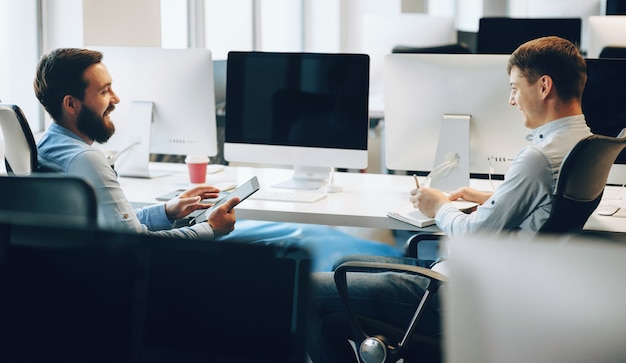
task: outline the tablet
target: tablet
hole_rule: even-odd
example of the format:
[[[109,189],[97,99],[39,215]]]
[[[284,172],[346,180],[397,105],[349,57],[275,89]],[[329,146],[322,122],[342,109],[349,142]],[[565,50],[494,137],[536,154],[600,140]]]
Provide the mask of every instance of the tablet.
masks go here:
[[[242,184],[227,195],[220,199],[215,202],[212,206],[207,209],[201,214],[190,222],[190,224],[193,224],[206,221],[211,212],[225,202],[235,197],[239,198],[241,202],[260,189],[258,180],[256,176],[254,176],[246,182]]]

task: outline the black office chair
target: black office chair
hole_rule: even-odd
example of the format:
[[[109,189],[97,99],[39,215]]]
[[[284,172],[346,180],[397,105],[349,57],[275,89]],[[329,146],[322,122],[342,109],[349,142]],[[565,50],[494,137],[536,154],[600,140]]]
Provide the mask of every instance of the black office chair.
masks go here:
[[[94,189],[89,183],[82,179],[75,177],[68,177],[56,174],[32,174],[28,176],[0,176],[0,188],[3,194],[0,200],[0,222],[19,221],[26,224],[61,224],[79,227],[93,227],[97,225],[97,201]]]
[[[400,45],[395,46],[392,50],[392,53],[424,53],[447,54],[468,54],[472,53],[469,47],[464,43],[458,43],[446,44],[442,45],[426,47],[420,47]]]
[[[350,323],[353,328],[356,342],[364,356],[372,359],[363,361],[372,362],[393,362],[400,358],[411,359],[404,355],[409,345],[424,337],[414,336],[413,331],[416,323],[419,319],[423,305],[446,279],[442,276],[422,267],[407,265],[381,264],[356,261],[348,261],[338,266],[335,271],[336,285],[346,308]],[[540,230],[541,234],[573,233],[580,232],[591,214],[597,207],[601,200],[611,167],[622,150],[626,148],[626,138],[617,138],[599,135],[593,135],[578,142],[563,160],[555,189],[553,206],[549,217]],[[417,308],[414,316],[401,339],[383,344],[376,335],[367,334],[360,323],[367,320],[370,331],[398,336],[397,327],[390,327],[382,322],[355,316],[351,311],[345,274],[350,271],[372,272],[391,271],[412,273],[428,278],[430,282],[427,292]],[[414,258],[416,264],[419,264],[419,243],[426,241],[436,241],[443,237],[443,233],[420,233],[408,239],[406,251],[407,255]],[[437,342],[433,342],[428,346],[433,349],[420,351],[422,354],[435,360],[442,359],[432,350],[437,348]]]
[[[622,46],[605,46],[601,51],[599,55],[599,58],[626,58],[626,47]]]
[[[21,110],[18,106],[9,104],[0,104],[0,127],[2,130],[4,141],[5,164],[7,172],[11,174],[22,175],[27,175],[37,170],[37,151],[34,138],[26,118]]]

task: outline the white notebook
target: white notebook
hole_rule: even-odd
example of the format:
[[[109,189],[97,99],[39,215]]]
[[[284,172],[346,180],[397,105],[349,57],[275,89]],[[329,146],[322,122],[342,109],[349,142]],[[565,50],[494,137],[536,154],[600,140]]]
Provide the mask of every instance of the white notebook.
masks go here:
[[[429,217],[420,212],[419,210],[414,208],[411,204],[409,204],[397,210],[391,210],[387,212],[387,216],[410,224],[420,228],[426,227],[435,224],[434,218]],[[457,200],[452,202],[454,206],[463,211],[468,210],[477,206],[478,203],[461,200]]]

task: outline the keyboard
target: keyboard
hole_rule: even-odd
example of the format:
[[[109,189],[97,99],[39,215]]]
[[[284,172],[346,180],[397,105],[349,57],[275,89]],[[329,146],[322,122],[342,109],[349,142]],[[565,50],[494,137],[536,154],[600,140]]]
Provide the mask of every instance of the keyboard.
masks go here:
[[[277,201],[296,202],[311,203],[316,202],[326,197],[326,194],[315,192],[291,191],[287,191],[265,190],[261,189],[249,197],[250,199],[261,200]]]

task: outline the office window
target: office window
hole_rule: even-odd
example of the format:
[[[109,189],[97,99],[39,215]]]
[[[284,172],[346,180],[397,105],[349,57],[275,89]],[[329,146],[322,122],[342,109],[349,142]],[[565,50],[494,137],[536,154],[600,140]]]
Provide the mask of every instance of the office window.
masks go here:
[[[254,50],[253,45],[253,1],[247,0],[231,0],[227,1],[219,0],[205,0],[205,44],[207,48],[211,50],[214,59],[226,59],[228,51],[233,50],[240,50],[247,51]]]
[[[204,4],[205,12],[205,41],[206,47],[212,50],[214,59],[226,59],[228,52],[232,50],[243,51],[257,50],[262,51],[282,51],[297,52],[302,51],[303,38],[302,31],[303,24],[302,5],[303,1],[285,0],[231,0],[227,2],[220,0],[205,0]]]
[[[34,95],[32,84],[36,65],[39,58],[39,33],[37,20],[39,11],[36,0],[24,0],[20,1],[6,0],[0,0],[0,81],[0,100],[4,103],[17,104],[23,110],[33,132],[41,131],[43,126],[39,104]]]
[[[189,41],[189,27],[188,12],[189,10],[188,3],[178,0],[161,0],[161,47],[166,48],[184,48],[188,47]]]

